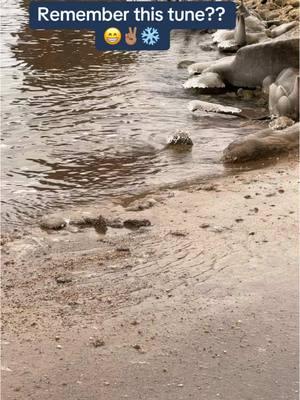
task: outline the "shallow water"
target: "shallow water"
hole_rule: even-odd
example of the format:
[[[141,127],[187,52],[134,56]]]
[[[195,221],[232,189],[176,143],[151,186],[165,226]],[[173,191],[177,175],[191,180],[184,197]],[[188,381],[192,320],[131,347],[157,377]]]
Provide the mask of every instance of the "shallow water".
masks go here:
[[[203,115],[195,117],[187,111],[187,103],[197,95],[183,91],[182,84],[187,76],[186,70],[177,69],[178,62],[187,59],[207,61],[217,59],[217,52],[202,52],[198,44],[210,41],[210,35],[183,31],[173,32],[170,50],[165,52],[114,53],[110,52],[97,52],[94,47],[94,34],[90,32],[31,31],[27,24],[27,1],[9,0],[3,2],[2,11],[2,117],[2,220],[4,224],[19,225],[52,209],[100,201],[106,197],[118,196],[202,176],[221,174],[225,171],[219,160],[221,152],[227,144],[239,135],[247,133],[254,127],[240,129],[241,122],[238,118],[218,115]],[[168,137],[180,129],[189,131],[194,142],[193,151],[186,153],[175,153],[164,148]]]

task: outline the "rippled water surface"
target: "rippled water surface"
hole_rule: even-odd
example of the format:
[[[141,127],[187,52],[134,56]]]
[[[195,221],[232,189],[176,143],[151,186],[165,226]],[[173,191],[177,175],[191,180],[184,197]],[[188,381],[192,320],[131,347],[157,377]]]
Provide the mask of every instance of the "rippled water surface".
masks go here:
[[[94,33],[88,32],[30,31],[27,22],[27,1],[5,0],[3,4],[1,60],[2,64],[2,216],[4,223],[21,224],[52,209],[99,201],[105,197],[117,196],[205,175],[223,173],[223,168],[219,161],[220,152],[236,135],[246,133],[239,128],[241,121],[232,117],[213,115],[192,116],[187,109],[187,102],[196,95],[183,91],[182,84],[187,77],[186,70],[177,69],[177,63],[185,59],[200,60],[212,60],[218,57],[217,52],[201,52],[199,45],[210,40],[210,36],[199,32],[178,31],[173,33],[170,50],[163,52],[97,52],[94,47]],[[192,152],[178,154],[164,148],[167,138],[179,129],[190,131],[194,144]]]

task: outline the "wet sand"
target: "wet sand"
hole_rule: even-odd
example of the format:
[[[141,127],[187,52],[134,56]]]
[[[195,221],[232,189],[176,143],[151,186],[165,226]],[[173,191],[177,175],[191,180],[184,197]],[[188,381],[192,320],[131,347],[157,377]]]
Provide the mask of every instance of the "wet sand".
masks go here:
[[[108,217],[148,219],[152,225],[135,230],[109,228],[106,235],[97,234],[93,228],[67,229],[49,234],[37,228],[18,238],[3,238],[3,269],[2,332],[3,353],[2,390],[4,399],[72,400],[119,399],[165,400],[170,399],[216,399],[241,400],[276,399],[293,400],[298,398],[298,263],[297,230],[298,226],[297,191],[298,172],[297,157],[293,156],[270,167],[197,183],[187,188],[167,190],[151,195],[151,207],[141,211],[128,211],[120,203],[99,208],[98,213]]]

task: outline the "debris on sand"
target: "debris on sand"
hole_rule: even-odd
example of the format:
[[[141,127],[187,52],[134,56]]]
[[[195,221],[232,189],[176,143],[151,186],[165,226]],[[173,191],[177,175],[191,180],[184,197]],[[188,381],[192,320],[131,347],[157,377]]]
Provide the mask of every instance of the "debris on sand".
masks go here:
[[[211,226],[210,225],[209,223],[202,223],[200,226],[200,228],[205,229]]]
[[[130,253],[130,249],[127,247],[117,247],[116,250],[118,252],[126,253]]]
[[[90,342],[95,348],[102,347],[105,345],[105,341],[101,338],[95,337],[90,337]]]
[[[124,226],[129,229],[138,229],[142,227],[146,227],[151,226],[151,222],[147,219],[128,219],[124,221]]]
[[[155,199],[147,199],[140,201],[136,201],[132,203],[127,207],[126,206],[126,211],[142,211],[153,207],[157,202]]]
[[[174,231],[170,231],[170,235],[178,237],[184,237],[188,235],[186,232],[178,230]]]
[[[209,184],[204,184],[200,185],[197,189],[199,192],[200,190],[207,191],[214,191],[218,192],[222,191],[218,188],[218,185],[211,183]]]
[[[106,220],[102,215],[98,215],[94,216],[89,214],[83,214],[76,218],[71,218],[70,223],[70,225],[74,225],[78,226],[82,228],[87,227],[94,227],[97,232],[100,233],[106,233],[107,229],[107,224]]]
[[[72,278],[71,275],[65,274],[60,274],[55,277],[55,281],[59,284],[63,284],[70,283],[72,282]]]

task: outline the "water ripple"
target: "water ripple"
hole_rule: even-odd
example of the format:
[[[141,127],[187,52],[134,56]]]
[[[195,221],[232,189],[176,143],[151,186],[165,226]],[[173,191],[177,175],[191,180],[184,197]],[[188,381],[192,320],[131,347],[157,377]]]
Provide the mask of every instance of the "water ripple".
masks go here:
[[[52,208],[85,203],[140,190],[165,183],[172,183],[201,175],[221,173],[224,168],[217,162],[221,149],[238,134],[240,121],[236,119],[214,115],[210,116],[192,117],[187,110],[187,102],[196,96],[181,89],[187,72],[177,69],[177,63],[183,59],[212,60],[217,57],[216,52],[200,52],[199,43],[210,39],[208,35],[183,31],[173,32],[171,49],[166,52],[98,52],[94,48],[94,32],[63,31],[31,31],[27,23],[27,13],[28,1],[11,0],[3,3],[2,12],[5,16],[1,27],[2,45],[2,148],[3,222],[9,224],[21,224]],[[195,144],[192,153],[181,155],[163,150],[167,139],[178,129],[185,129],[190,132]]]

